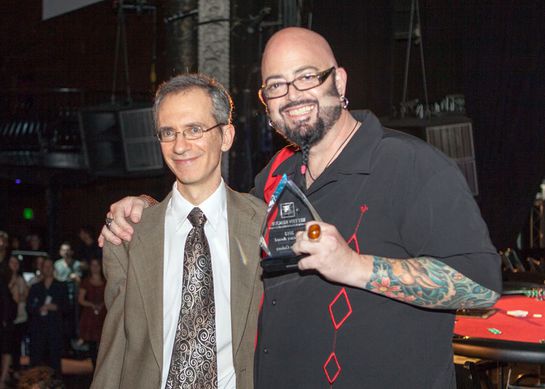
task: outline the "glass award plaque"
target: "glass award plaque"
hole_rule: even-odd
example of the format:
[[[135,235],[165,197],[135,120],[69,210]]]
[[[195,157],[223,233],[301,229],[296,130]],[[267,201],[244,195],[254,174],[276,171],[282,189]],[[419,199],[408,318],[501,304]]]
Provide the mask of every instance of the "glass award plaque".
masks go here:
[[[261,230],[260,245],[263,255],[261,266],[265,272],[279,272],[297,269],[297,263],[305,255],[297,255],[290,249],[296,239],[296,233],[305,229],[305,224],[310,221],[321,221],[320,217],[305,195],[296,184],[284,175],[279,183],[268,204],[266,216]]]

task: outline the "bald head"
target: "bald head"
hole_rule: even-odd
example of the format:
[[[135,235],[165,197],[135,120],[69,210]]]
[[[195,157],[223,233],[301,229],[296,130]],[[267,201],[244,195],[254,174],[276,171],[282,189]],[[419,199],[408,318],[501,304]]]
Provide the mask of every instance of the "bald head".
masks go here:
[[[296,27],[281,29],[271,37],[264,50],[261,69],[263,86],[260,90],[261,101],[265,106],[272,124],[277,131],[291,141],[308,150],[322,141],[326,135],[346,114],[345,93],[347,76],[345,70],[338,66],[330,45],[322,36],[310,30]]]
[[[307,29],[298,27],[289,27],[276,32],[269,40],[266,45],[263,55],[262,62],[262,73],[263,81],[272,74],[284,69],[294,69],[294,67],[307,65],[309,64],[324,68],[333,66],[338,67],[330,45],[322,36],[317,33]]]

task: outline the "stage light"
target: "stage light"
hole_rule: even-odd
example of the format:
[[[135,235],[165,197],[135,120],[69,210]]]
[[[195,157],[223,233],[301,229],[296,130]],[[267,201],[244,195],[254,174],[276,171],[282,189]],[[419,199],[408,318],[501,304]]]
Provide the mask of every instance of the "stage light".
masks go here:
[[[18,185],[22,183],[22,180],[18,178],[15,179],[15,184]]]

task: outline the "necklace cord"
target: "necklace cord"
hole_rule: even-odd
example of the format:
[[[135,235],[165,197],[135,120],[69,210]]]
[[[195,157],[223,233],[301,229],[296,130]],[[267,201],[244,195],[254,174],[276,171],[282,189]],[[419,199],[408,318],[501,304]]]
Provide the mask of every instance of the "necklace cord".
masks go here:
[[[338,155],[342,148],[347,142],[351,137],[360,123],[361,122],[357,121],[356,122],[353,128],[347,136],[336,150],[335,152],[329,160],[326,165],[322,171],[322,173],[328,168],[333,161],[336,156]],[[308,172],[309,176],[312,180],[313,182],[317,180],[316,179],[313,175],[308,164],[306,164],[306,172]]]

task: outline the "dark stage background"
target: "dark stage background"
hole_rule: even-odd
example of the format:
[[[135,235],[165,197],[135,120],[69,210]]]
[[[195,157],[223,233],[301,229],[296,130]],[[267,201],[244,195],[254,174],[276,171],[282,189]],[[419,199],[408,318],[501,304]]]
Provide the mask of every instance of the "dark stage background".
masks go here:
[[[438,101],[448,94],[465,94],[467,115],[473,120],[476,159],[480,193],[477,199],[497,248],[513,246],[518,233],[526,225],[533,199],[545,174],[545,3],[541,1],[472,1],[420,0],[422,30],[430,101]],[[0,16],[0,62],[1,120],[11,119],[14,96],[34,96],[49,88],[69,87],[84,90],[94,103],[99,95],[108,96],[112,84],[116,23],[112,2],[106,1],[42,22],[40,2],[2,1]],[[73,239],[79,225],[90,224],[98,231],[109,203],[125,194],[146,192],[161,198],[169,189],[173,178],[167,173],[140,178],[99,177],[92,173],[57,170],[20,169],[8,163],[0,166],[0,228],[21,236],[36,230],[49,239],[49,247],[54,251],[61,240]],[[346,68],[349,76],[348,95],[351,109],[368,108],[385,117],[401,100],[406,41],[394,38],[397,29],[396,10],[403,1],[385,0],[351,1],[304,0],[304,24],[311,20],[313,29],[321,33],[330,41],[340,65]],[[272,7],[271,20],[277,10],[276,1],[231,0],[232,18],[242,21],[231,33],[231,87],[237,110],[238,144],[231,156],[231,185],[241,190],[249,189],[252,177],[281,143],[265,127],[256,95],[259,84],[258,67],[262,43],[275,28],[265,28],[261,34],[245,25],[265,7]],[[167,79],[172,73],[165,42],[170,27],[162,23],[165,11],[159,6],[157,32],[154,37],[152,21],[147,15],[127,15],[128,52],[132,91],[148,102],[155,87],[151,70],[153,42],[157,44],[157,82]],[[410,99],[423,97],[416,48],[412,54],[408,89]],[[21,215],[24,207],[34,208],[34,220],[24,220]],[[24,177],[22,185],[14,185],[14,178]],[[117,91],[121,97],[124,91],[120,81]],[[46,203],[53,200],[57,206],[48,208]]]

